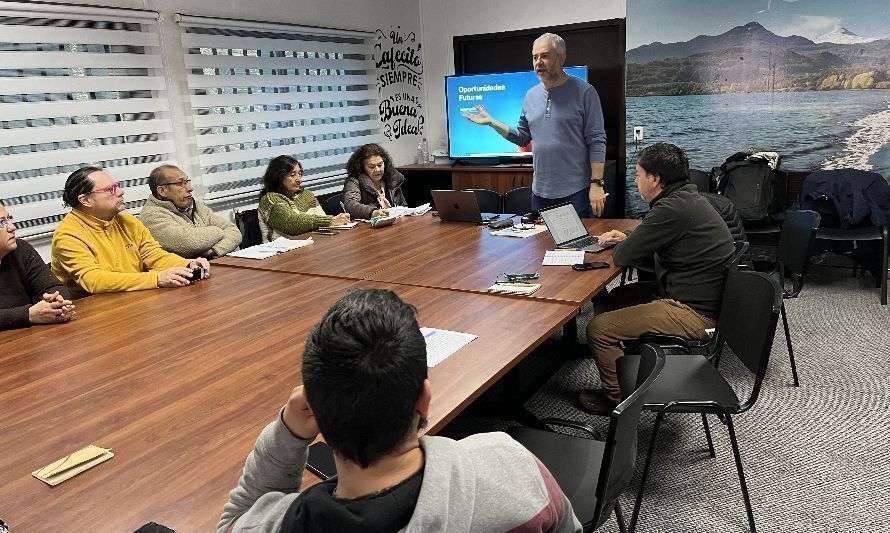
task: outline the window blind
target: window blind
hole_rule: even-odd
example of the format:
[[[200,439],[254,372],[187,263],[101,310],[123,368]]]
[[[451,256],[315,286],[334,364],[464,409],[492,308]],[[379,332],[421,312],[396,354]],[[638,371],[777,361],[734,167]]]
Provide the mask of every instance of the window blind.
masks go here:
[[[188,84],[203,183],[207,188],[206,201],[252,196],[261,188],[262,176],[269,161],[279,155],[290,155],[302,162],[304,186],[317,192],[326,192],[342,186],[346,162],[353,151],[362,144],[380,141],[380,128],[377,116],[371,33],[177,15],[181,30]]]
[[[137,211],[148,195],[147,174],[159,163],[173,163],[174,146],[166,83],[162,72],[156,12],[65,6],[0,2],[0,197],[16,220],[19,236],[26,237],[51,232],[67,211],[61,201],[66,176],[83,165],[103,166],[124,188],[128,209]]]

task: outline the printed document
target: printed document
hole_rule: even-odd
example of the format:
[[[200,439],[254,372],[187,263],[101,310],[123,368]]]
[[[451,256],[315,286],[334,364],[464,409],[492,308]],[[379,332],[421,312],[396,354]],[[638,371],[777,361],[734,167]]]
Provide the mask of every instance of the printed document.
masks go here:
[[[448,357],[477,338],[476,335],[434,328],[422,327],[420,330],[424,337],[426,343],[428,368],[431,368],[443,361]]]

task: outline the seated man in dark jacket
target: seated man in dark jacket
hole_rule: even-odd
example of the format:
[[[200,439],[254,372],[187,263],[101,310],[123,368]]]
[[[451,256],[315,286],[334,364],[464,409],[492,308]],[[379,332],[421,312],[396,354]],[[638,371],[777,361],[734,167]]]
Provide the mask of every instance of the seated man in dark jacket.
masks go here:
[[[724,220],[688,180],[688,161],[682,150],[672,144],[658,143],[641,150],[636,167],[636,181],[642,198],[650,203],[650,210],[636,230],[628,234],[613,229],[598,237],[601,243],[615,242],[614,263],[621,266],[655,266],[655,282],[638,283],[613,289],[609,295],[610,312],[595,316],[587,326],[588,343],[598,366],[602,387],[598,390],[586,390],[579,393],[578,402],[585,411],[596,414],[608,414],[621,399],[614,362],[623,354],[618,342],[635,339],[648,332],[677,335],[690,339],[708,340],[706,330],[714,327],[723,292],[725,267],[734,253],[733,239]]]
[[[48,324],[66,322],[76,314],[68,290],[53,274],[33,247],[25,241],[16,239],[14,222],[4,206],[0,202],[0,330],[28,327],[34,324]]]

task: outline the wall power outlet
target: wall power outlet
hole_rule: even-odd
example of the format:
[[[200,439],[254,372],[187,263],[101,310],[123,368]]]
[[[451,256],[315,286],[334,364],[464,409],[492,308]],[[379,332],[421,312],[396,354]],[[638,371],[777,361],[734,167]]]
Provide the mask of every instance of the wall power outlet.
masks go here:
[[[642,127],[634,127],[633,133],[633,137],[634,141],[642,141],[644,137],[644,128]]]

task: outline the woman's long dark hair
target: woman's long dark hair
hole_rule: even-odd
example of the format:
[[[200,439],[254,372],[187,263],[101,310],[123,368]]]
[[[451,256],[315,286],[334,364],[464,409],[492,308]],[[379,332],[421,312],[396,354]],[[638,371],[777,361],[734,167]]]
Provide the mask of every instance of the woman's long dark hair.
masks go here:
[[[302,172],[303,167],[299,161],[292,157],[287,155],[282,155],[276,157],[270,161],[263,177],[263,188],[260,194],[261,197],[267,193],[272,192],[288,195],[282,184],[285,177],[287,176],[298,166]]]

